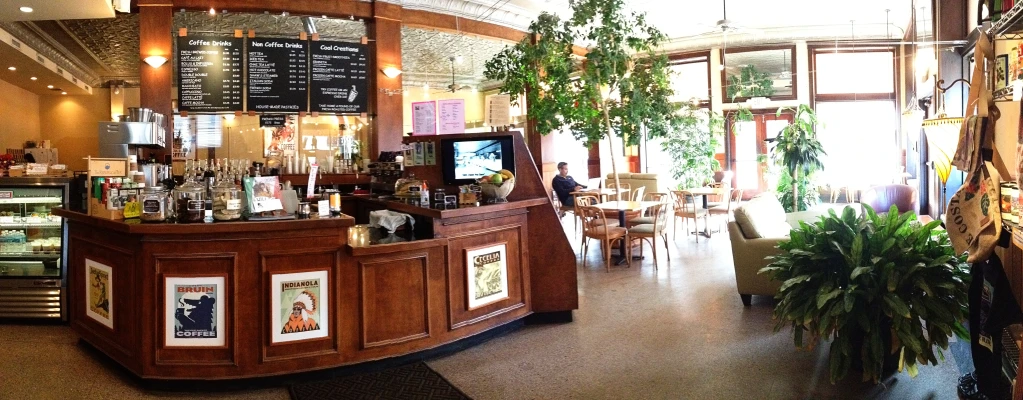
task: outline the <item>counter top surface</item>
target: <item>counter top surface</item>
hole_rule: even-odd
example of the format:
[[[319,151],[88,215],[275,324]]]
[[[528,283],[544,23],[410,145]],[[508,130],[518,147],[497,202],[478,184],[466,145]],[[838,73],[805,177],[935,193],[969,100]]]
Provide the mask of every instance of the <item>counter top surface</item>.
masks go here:
[[[102,228],[130,234],[213,234],[220,233],[300,230],[316,228],[347,227],[355,224],[354,218],[346,215],[335,218],[319,218],[315,216],[309,219],[297,220],[220,222],[188,224],[166,223],[143,223],[137,219],[121,220],[109,220],[59,208],[54,208],[52,213],[74,222],[83,223]]]
[[[467,207],[455,209],[441,210],[414,206],[397,201],[384,200],[362,196],[351,196],[361,201],[378,204],[391,210],[438,219],[452,218],[484,214],[501,211],[525,208],[546,204],[550,204],[550,200],[545,198],[538,198],[522,200],[510,201],[506,203],[486,204],[476,207]]]

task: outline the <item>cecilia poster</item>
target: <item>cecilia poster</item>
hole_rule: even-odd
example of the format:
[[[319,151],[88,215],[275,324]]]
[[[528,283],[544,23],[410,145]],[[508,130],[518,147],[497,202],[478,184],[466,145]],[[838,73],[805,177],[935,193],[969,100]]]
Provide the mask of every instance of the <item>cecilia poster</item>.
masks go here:
[[[224,277],[169,277],[165,279],[165,345],[169,347],[219,347],[226,346],[225,329],[224,331],[226,295]]]
[[[473,309],[508,297],[508,278],[506,244],[500,244],[466,251],[466,260],[468,283],[468,308]]]
[[[313,271],[309,272],[282,274],[275,274],[271,276],[272,303],[272,343],[277,343],[325,337],[328,335],[329,319],[328,307],[330,290],[327,271]]]
[[[111,267],[94,261],[89,259],[85,259],[86,269],[85,289],[87,294],[86,302],[86,315],[96,321],[101,323],[109,328],[113,329],[112,287],[113,283]]]

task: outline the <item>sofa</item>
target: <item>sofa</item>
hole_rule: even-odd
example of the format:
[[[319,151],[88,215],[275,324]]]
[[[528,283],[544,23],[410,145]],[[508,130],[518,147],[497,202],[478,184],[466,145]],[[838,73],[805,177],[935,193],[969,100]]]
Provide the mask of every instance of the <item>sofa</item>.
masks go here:
[[[731,245],[737,290],[744,305],[749,307],[753,295],[774,296],[780,287],[780,282],[771,280],[767,275],[758,274],[759,270],[771,262],[764,258],[780,253],[776,247],[780,241],[786,240],[792,228],[798,227],[799,221],[813,222],[826,213],[827,209],[789,213],[785,213],[781,204],[773,194],[766,193],[757,196],[743,204],[734,211],[734,220],[727,223]]]
[[[665,192],[672,189],[655,173],[636,173],[622,172],[618,174],[620,184],[629,184],[632,190],[638,189],[640,187],[645,187],[645,193],[658,192]],[[605,185],[614,183],[614,173],[606,174]]]

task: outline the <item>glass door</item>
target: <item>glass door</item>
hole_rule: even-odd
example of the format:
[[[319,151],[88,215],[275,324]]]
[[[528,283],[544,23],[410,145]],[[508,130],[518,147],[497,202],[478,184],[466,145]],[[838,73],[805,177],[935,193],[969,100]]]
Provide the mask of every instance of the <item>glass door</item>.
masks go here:
[[[12,278],[39,278],[58,279],[62,277],[62,267],[61,263],[64,242],[63,218],[51,214],[51,208],[62,207],[64,203],[64,186],[38,187],[0,187],[0,280]]]
[[[743,198],[748,199],[760,193],[774,190],[776,185],[776,179],[768,179],[765,161],[770,164],[770,155],[765,140],[773,140],[785,126],[789,124],[792,119],[791,113],[779,115],[771,114],[754,114],[751,121],[734,121],[734,114],[730,114],[728,125],[730,131],[726,138],[728,152],[729,168],[734,172],[733,187],[743,189]]]

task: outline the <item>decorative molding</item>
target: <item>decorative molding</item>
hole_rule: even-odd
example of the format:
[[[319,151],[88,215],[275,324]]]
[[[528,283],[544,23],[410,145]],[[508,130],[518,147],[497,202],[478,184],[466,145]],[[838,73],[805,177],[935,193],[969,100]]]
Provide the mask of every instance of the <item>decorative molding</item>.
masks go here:
[[[22,23],[14,22],[0,22],[0,29],[6,32],[16,39],[53,63],[56,67],[58,71],[63,71],[67,73],[69,82],[80,81],[90,86],[95,86],[101,83],[101,79],[96,73],[71,59],[64,53],[49,44],[47,40],[43,38]]]
[[[404,0],[400,1],[388,1],[394,4],[400,4],[404,9],[430,11],[504,26],[519,30],[526,31],[530,23],[539,15],[539,11],[533,11],[506,3],[497,9],[493,9],[494,2],[481,0]]]

